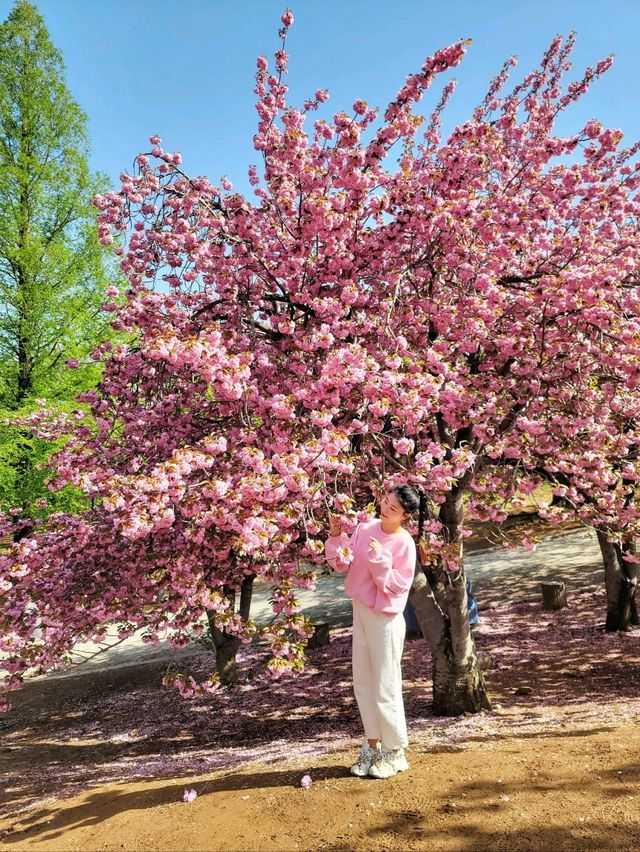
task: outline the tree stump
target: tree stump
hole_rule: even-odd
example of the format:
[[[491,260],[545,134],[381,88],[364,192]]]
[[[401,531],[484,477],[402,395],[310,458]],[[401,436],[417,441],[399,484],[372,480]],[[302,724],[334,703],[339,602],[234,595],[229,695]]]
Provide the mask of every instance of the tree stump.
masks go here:
[[[557,610],[567,606],[567,598],[566,594],[565,583],[561,581],[546,582],[541,584],[544,610]]]
[[[307,646],[308,649],[312,649],[324,646],[330,644],[330,638],[329,623],[316,623],[314,626],[314,634],[309,639]]]

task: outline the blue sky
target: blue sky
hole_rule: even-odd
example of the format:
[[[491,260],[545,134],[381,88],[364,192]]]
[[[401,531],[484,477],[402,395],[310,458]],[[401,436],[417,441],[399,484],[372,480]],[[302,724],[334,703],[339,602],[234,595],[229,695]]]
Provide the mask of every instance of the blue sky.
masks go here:
[[[158,132],[166,149],[183,153],[184,168],[191,174],[205,174],[214,181],[227,174],[237,189],[247,190],[247,165],[260,162],[251,144],[257,121],[252,90],[256,55],[263,53],[270,58],[279,45],[277,32],[286,2],[271,0],[33,0],[45,19],[52,39],[65,58],[68,88],[89,117],[92,169],[107,173],[115,184],[121,171],[130,169],[136,153],[149,149],[148,136]],[[563,119],[557,130],[569,133],[591,116],[623,130],[627,144],[640,137],[640,53],[637,49],[640,14],[640,0],[564,0],[529,2],[518,0],[332,0],[302,0],[290,3],[296,19],[288,39],[290,101],[299,104],[321,86],[331,90],[326,112],[348,109],[358,96],[383,109],[410,73],[417,70],[429,53],[460,38],[474,39],[462,64],[454,73],[459,85],[445,116],[445,128],[466,119],[509,54],[519,55],[514,81],[537,64],[554,35],[577,30],[578,40],[568,81],[577,77],[580,70],[612,52],[616,54],[615,65]],[[438,100],[439,85],[424,100],[425,111]],[[0,18],[5,19],[14,3],[0,0]]]

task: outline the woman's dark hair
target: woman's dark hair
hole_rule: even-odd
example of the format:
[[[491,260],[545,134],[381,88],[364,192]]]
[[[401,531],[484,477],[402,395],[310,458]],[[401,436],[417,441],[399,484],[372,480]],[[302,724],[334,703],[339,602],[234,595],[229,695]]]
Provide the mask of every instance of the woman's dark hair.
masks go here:
[[[403,509],[411,515],[414,515],[418,511],[418,541],[422,538],[424,526],[427,514],[427,498],[424,490],[421,485],[402,484],[391,489],[396,496]]]

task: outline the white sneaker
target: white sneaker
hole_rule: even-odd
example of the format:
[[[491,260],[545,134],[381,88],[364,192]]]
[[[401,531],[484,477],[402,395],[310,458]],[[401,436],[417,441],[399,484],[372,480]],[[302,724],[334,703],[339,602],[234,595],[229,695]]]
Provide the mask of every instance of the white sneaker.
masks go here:
[[[391,777],[399,772],[405,771],[409,769],[409,765],[404,752],[403,748],[391,751],[380,751],[374,758],[371,763],[369,770],[369,776],[374,778],[385,779]]]
[[[366,741],[361,747],[356,763],[353,764],[350,769],[351,774],[360,777],[364,777],[368,775],[372,761],[381,753],[379,748],[374,749]]]

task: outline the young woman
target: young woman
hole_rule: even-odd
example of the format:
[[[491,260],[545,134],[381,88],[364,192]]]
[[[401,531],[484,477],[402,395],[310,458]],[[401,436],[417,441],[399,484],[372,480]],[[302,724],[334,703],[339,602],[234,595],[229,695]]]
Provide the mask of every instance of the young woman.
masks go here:
[[[357,760],[351,768],[351,773],[361,777],[387,778],[409,768],[404,749],[408,746],[407,731],[402,694],[401,660],[406,630],[403,612],[414,577],[416,561],[416,547],[411,535],[401,524],[419,511],[419,538],[424,524],[426,498],[421,488],[411,485],[401,485],[388,490],[380,502],[380,518],[359,524],[351,536],[341,531],[339,518],[330,516],[330,534],[325,546],[327,561],[333,569],[347,574],[345,590],[353,602],[352,668],[354,690],[367,740],[362,746]]]

